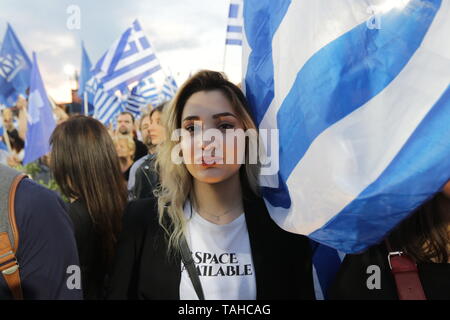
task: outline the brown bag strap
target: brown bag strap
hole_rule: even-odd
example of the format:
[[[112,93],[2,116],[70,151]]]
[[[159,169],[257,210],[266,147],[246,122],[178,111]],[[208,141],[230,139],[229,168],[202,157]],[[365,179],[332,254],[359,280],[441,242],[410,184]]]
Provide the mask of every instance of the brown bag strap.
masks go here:
[[[15,217],[15,194],[20,181],[26,177],[23,173],[14,178],[10,188],[9,197],[9,207],[8,209],[9,221],[14,237],[14,243],[12,244],[7,233],[5,232],[0,234],[0,270],[11,292],[14,299],[19,300],[23,300],[23,295],[18,262],[15,254],[18,248],[19,242],[19,234]]]
[[[7,233],[0,233],[0,270],[11,292],[14,299],[17,300],[22,300],[23,297],[20,278],[19,267],[15,254],[12,247]]]
[[[388,251],[388,262],[395,280],[398,295],[400,300],[427,300],[421,282],[416,264],[410,256],[402,251],[393,251],[388,240],[385,240]]]

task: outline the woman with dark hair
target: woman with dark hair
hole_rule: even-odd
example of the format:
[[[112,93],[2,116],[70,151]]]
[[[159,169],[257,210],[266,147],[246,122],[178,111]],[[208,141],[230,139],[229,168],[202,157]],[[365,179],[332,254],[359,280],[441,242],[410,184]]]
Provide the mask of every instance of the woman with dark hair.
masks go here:
[[[112,274],[109,299],[212,299],[223,300],[286,299],[314,299],[310,244],[306,237],[286,232],[277,226],[268,213],[264,202],[259,196],[258,179],[260,164],[249,159],[258,138],[256,127],[250,115],[245,97],[240,89],[218,72],[200,71],[188,80],[179,91],[163,116],[167,139],[159,145],[156,160],[160,177],[160,187],[157,191],[157,204],[154,199],[135,200],[127,207]],[[215,138],[198,139],[199,129],[205,135],[212,133]],[[249,136],[243,139],[233,139],[240,132],[248,132]],[[181,142],[172,140],[177,132],[182,134]]]
[[[450,300],[450,180],[442,190],[422,205],[396,227],[382,243],[369,249],[361,254],[346,256],[334,282],[329,291],[329,298],[334,299],[371,299],[394,300],[402,298],[404,285],[408,285],[408,296],[415,297],[421,297],[432,300]],[[407,261],[402,263],[402,267],[406,272],[407,262],[411,261],[412,268],[408,275],[404,276],[408,281],[396,279],[392,260],[399,256]],[[379,279],[372,279],[371,276],[375,269],[371,266],[379,267]],[[416,280],[411,280],[412,273],[417,273]],[[368,272],[370,266],[373,270]],[[420,283],[420,286],[413,283]]]
[[[74,225],[82,273],[82,283],[85,299],[104,299],[104,288],[105,278],[110,267],[121,225],[122,214],[126,204],[127,190],[120,167],[119,160],[112,140],[106,128],[97,120],[83,116],[75,116],[57,126],[51,137],[50,142],[52,146],[50,164],[56,181],[64,195],[70,200],[69,213]]]

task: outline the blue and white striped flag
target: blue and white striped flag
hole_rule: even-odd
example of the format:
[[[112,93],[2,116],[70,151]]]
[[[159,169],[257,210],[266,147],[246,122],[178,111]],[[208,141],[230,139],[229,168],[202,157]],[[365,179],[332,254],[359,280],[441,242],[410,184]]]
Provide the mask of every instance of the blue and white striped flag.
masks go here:
[[[342,1],[246,0],[244,10],[244,69],[246,94],[260,129],[278,129],[278,144],[270,144],[270,150],[279,156],[279,171],[273,175],[261,176],[264,197],[272,218],[283,229],[308,236],[318,242],[348,253],[359,252],[381,241],[388,232],[411,212],[439,190],[450,178],[450,49],[449,33],[450,29],[450,0],[376,0],[368,1],[352,0]]]
[[[125,31],[119,39],[115,41],[111,47],[96,64],[93,70],[93,74],[97,79],[99,84],[107,91],[112,94],[117,90],[124,90],[130,84],[145,78],[151,75],[162,68],[151,46],[150,42],[145,35],[138,21],[135,20],[132,26]]]
[[[87,85],[86,90],[92,90],[95,92],[94,99],[94,117],[107,126],[112,122],[117,114],[123,110],[123,103],[122,99],[117,96],[106,91],[97,84],[94,79],[93,82],[89,81]]]
[[[237,45],[241,46],[242,44],[243,15],[243,0],[231,0],[229,9],[227,29],[226,42],[227,45]]]
[[[178,89],[177,83],[176,83],[175,79],[171,76],[167,76],[165,79],[161,92],[161,94],[163,101],[167,101],[172,99],[175,95]]]
[[[149,104],[155,106],[159,104],[160,100],[159,92],[156,86],[155,82],[153,78],[146,78],[148,79],[141,80],[131,91],[127,98],[127,102],[125,110],[131,112],[136,116],[140,114],[141,110]]]

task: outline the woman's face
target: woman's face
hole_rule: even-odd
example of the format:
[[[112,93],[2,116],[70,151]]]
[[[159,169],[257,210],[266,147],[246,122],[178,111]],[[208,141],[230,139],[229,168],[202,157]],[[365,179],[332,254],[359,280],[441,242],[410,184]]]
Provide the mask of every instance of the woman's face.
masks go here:
[[[183,110],[181,120],[181,128],[187,130],[188,134],[182,136],[181,143],[181,148],[183,155],[184,162],[190,174],[198,181],[212,184],[224,181],[238,173],[242,162],[242,158],[238,161],[237,156],[233,156],[234,161],[227,161],[227,155],[237,155],[237,149],[245,148],[245,141],[238,144],[234,138],[227,143],[225,135],[227,129],[244,129],[243,125],[227,98],[218,90],[212,91],[201,91],[194,94],[188,99]],[[213,134],[219,138],[208,138],[208,134]]]
[[[157,111],[155,111],[151,116],[149,129],[151,141],[153,145],[157,145],[164,141],[165,139],[165,130],[164,126],[161,125],[161,113]]]
[[[131,149],[129,148],[128,143],[126,139],[120,139],[115,143],[117,153],[120,158],[125,158],[132,157],[133,153]]]

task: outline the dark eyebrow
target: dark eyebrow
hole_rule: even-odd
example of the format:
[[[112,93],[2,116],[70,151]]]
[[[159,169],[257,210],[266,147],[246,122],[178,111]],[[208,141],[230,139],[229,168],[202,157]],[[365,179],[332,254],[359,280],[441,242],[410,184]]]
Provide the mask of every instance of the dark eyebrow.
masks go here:
[[[227,112],[223,112],[225,113],[221,113],[213,115],[213,117],[214,119],[226,116],[231,116],[235,118],[237,118],[234,114]]]
[[[195,120],[199,120],[201,119],[197,116],[188,116],[184,118],[183,121],[184,123],[184,121]]]
[[[214,119],[221,118],[219,117],[231,116],[237,119],[237,117],[233,114],[229,112],[226,112],[222,113],[215,114],[211,117]],[[200,120],[200,118],[199,116],[191,115],[193,116],[188,116],[183,119],[183,123],[184,121],[195,120]]]

